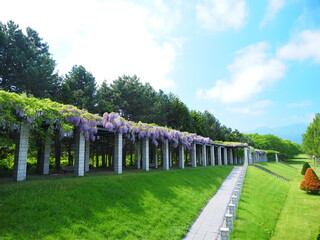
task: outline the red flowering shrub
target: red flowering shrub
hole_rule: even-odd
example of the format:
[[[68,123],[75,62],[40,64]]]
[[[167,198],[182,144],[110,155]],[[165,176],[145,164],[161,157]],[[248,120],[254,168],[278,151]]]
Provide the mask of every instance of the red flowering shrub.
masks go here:
[[[307,191],[308,193],[315,194],[319,193],[320,189],[320,181],[318,177],[312,168],[308,168],[306,172],[303,180],[300,185],[300,189],[304,191]]]

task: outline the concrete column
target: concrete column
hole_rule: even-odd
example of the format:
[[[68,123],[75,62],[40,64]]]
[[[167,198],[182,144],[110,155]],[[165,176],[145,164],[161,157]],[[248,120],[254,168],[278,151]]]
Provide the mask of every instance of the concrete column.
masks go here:
[[[226,148],[224,148],[224,165],[228,165],[228,154],[227,153],[228,149]]]
[[[191,159],[192,167],[196,167],[197,166],[196,159],[196,144],[194,143],[192,143],[191,150]]]
[[[222,148],[220,145],[218,148],[218,165],[222,165]]]
[[[165,170],[169,170],[169,147],[168,140],[164,140],[166,141],[163,144],[163,169]]]
[[[210,146],[210,156],[211,166],[214,166],[215,164],[215,157],[214,150],[214,146]]]
[[[157,149],[158,151],[157,146],[155,146],[154,151],[154,155],[155,167],[157,170],[158,166],[158,153]]]
[[[236,217],[236,209],[235,204],[231,203],[228,205],[228,210],[230,215],[231,214],[233,217],[234,220]]]
[[[86,140],[85,143],[85,166],[84,166],[85,168],[85,172],[89,172],[89,167],[90,151],[90,140]]]
[[[229,164],[233,165],[234,164],[233,159],[233,150],[231,147],[229,150]]]
[[[279,162],[277,153],[275,153],[275,158],[276,162]]]
[[[142,169],[146,171],[149,171],[149,138],[146,137],[142,139]]]
[[[249,160],[248,164],[251,165],[252,165],[253,162],[252,157],[253,159],[252,152],[253,152],[249,147],[248,152],[248,162]]]
[[[75,176],[84,176],[84,170],[85,152],[85,139],[84,134],[77,130],[75,136],[75,161],[74,170]]]
[[[230,214],[225,214],[226,227],[228,228],[230,232],[233,232],[233,216]]]
[[[204,145],[206,144],[202,145],[202,166],[206,166],[207,164],[207,158],[206,149],[206,145]]]
[[[171,169],[172,165],[172,148],[170,147],[170,143],[169,145],[169,149],[168,147],[169,151],[169,166]]]
[[[244,148],[244,164],[248,164],[249,162],[248,152],[248,148]]]
[[[122,174],[122,154],[123,142],[122,133],[115,133],[114,150],[114,169],[115,173],[120,174]]]
[[[233,154],[233,156],[234,164],[238,164],[238,160],[237,153]]]
[[[49,174],[50,157],[51,147],[51,138],[50,134],[47,134],[45,141],[44,154],[44,156],[42,168],[41,171],[42,169],[42,174],[45,175]]]
[[[223,227],[221,227],[220,230],[220,240],[229,240],[229,228]]]
[[[179,167],[182,169],[184,169],[184,145],[180,143],[179,146]]]
[[[136,150],[136,159],[137,169],[141,169],[141,141],[137,141]]]
[[[15,181],[22,181],[26,180],[27,164],[28,145],[29,133],[29,126],[26,124],[22,124],[20,127],[20,131],[18,134],[16,141],[15,153],[14,160],[14,168],[13,177]]]

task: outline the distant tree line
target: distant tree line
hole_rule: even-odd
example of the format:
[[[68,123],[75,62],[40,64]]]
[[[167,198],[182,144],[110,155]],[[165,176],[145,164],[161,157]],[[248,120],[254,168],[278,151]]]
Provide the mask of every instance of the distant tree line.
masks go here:
[[[297,143],[292,142],[288,140],[283,139],[271,134],[264,135],[260,135],[256,133],[254,134],[245,134],[248,138],[252,139],[253,143],[252,147],[253,146],[258,149],[268,150],[272,150],[280,152],[279,157],[280,159],[284,160],[292,157],[300,153],[301,153],[300,145]]]
[[[306,153],[312,156],[315,156],[318,160],[320,157],[320,113],[317,113],[314,118],[312,122],[308,127],[305,133],[304,135],[303,133],[303,139],[302,148],[304,151]]]

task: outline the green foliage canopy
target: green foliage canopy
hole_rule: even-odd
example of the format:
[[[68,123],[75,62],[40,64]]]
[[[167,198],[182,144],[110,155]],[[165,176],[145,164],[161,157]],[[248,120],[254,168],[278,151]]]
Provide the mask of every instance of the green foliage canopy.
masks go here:
[[[260,135],[256,133],[254,134],[246,134],[247,137],[251,138],[254,143],[253,145],[255,148],[262,149],[267,149],[277,151],[281,153],[280,157],[283,158],[288,158],[296,155],[300,153],[300,148],[299,144],[291,142],[291,141],[283,139],[271,134],[264,135]]]
[[[43,42],[36,31],[30,28],[26,28],[26,34],[24,34],[17,24],[10,20],[7,24],[0,23],[0,89],[12,92],[20,93],[24,92],[28,95],[31,94],[37,97],[53,97],[56,93],[60,86],[59,78],[54,74],[55,62],[52,58],[49,52],[49,46]]]
[[[313,121],[308,127],[306,131],[307,132],[303,134],[303,140],[302,147],[305,153],[310,154],[308,155],[320,156],[320,113],[317,113],[314,118]]]

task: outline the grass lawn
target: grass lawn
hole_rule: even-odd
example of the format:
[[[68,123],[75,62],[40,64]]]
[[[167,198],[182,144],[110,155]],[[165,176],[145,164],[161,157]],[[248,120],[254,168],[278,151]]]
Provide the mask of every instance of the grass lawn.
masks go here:
[[[231,239],[251,240],[258,240],[269,239],[272,235],[283,206],[285,202],[289,188],[289,183],[262,171],[262,170],[249,166],[247,170],[247,174],[245,180],[241,197],[237,211],[237,218],[234,223],[235,231],[231,235]]]
[[[301,158],[296,160],[299,162],[303,162],[298,165],[295,163],[295,159],[291,159],[290,164],[293,163],[293,165],[297,167],[297,173],[294,178],[290,185],[287,198],[284,206],[278,220],[275,230],[275,232],[271,239],[288,239],[293,240],[297,239],[302,240],[315,240],[320,226],[320,195],[311,195],[307,194],[299,189],[300,184],[303,178],[301,174],[302,165],[304,161],[310,161],[310,164],[313,168],[313,164],[311,164],[311,160],[306,157],[305,155],[305,159]],[[316,169],[317,173],[319,177],[319,169]]]
[[[234,166],[226,166],[205,167],[189,168],[183,170],[161,171],[126,173],[122,175],[97,175],[81,177],[34,179],[23,182],[0,182],[0,239],[171,239],[181,239],[206,203],[215,193],[223,181],[229,174]]]
[[[289,166],[285,164],[272,162],[266,163],[259,163],[264,167],[274,172],[291,180],[289,183],[267,174],[260,170],[252,167],[248,167],[248,174],[245,181],[242,197],[239,204],[238,215],[240,218],[235,221],[235,233],[232,235],[233,239],[270,239],[277,240],[288,239],[293,240],[297,239],[302,240],[315,240],[317,235],[320,224],[320,195],[309,195],[299,189],[299,185],[303,178],[301,174],[302,162],[307,161],[312,162],[304,155],[299,155],[297,158],[288,160]],[[319,168],[316,171],[319,177]]]

